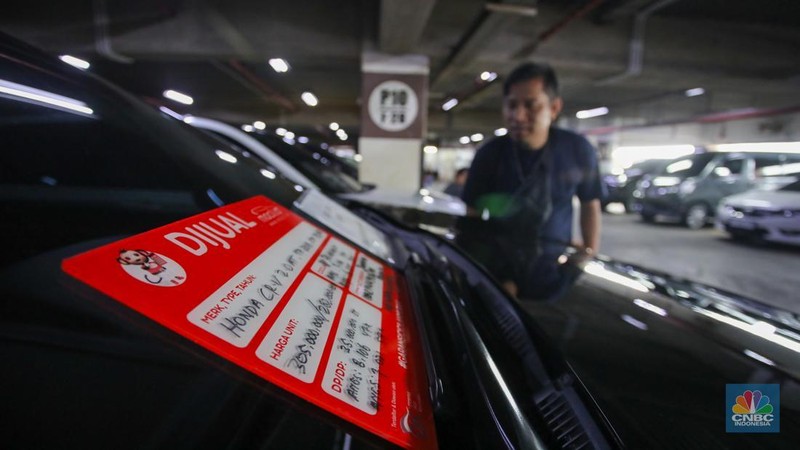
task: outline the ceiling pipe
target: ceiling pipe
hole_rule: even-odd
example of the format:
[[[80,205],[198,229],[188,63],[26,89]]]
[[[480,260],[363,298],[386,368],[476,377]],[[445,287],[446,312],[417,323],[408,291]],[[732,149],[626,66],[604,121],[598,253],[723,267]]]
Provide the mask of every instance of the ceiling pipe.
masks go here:
[[[95,46],[96,51],[102,56],[115,62],[127,64],[133,63],[135,59],[119,54],[113,50],[108,29],[110,23],[110,19],[108,15],[105,0],[94,0],[93,5],[94,14]]]
[[[241,82],[243,81],[255,88],[263,94],[265,98],[279,105],[289,112],[294,112],[298,109],[297,105],[288,98],[270,86],[238,60],[232,59],[228,61],[228,65],[237,75],[242,77],[242,81],[237,77],[233,77]]]
[[[595,81],[594,85],[606,85],[618,82],[641,74],[643,63],[644,41],[645,30],[647,21],[652,14],[661,9],[677,1],[678,0],[662,0],[653,3],[635,15],[632,36],[629,45],[629,56],[627,69],[621,73],[610,77]]]
[[[538,46],[563,29],[570,23],[584,16],[605,2],[607,0],[593,0],[581,8],[570,13],[555,24],[537,36],[533,42],[525,46],[514,54],[513,59],[524,59],[529,57],[538,47]]]

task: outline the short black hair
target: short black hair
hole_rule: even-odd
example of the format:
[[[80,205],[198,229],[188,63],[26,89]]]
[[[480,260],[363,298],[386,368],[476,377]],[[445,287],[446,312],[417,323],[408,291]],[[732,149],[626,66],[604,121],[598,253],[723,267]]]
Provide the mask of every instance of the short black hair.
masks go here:
[[[469,168],[468,167],[464,167],[457,170],[455,176],[457,177],[465,173],[467,173],[469,172]]]
[[[544,82],[544,88],[551,100],[560,97],[557,78],[555,72],[551,66],[545,63],[529,63],[525,63],[515,68],[505,79],[503,83],[503,95],[507,96],[512,85],[534,79],[541,78]]]

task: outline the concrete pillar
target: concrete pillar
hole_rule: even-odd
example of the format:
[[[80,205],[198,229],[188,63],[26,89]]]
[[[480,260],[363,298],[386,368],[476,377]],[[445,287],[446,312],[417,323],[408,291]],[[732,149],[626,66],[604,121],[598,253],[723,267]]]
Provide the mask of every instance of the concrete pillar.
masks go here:
[[[427,127],[428,82],[429,62],[427,57],[420,55],[389,55],[365,51],[362,58],[362,100],[361,133],[359,141],[359,151],[363,158],[358,169],[361,182],[374,183],[381,187],[405,190],[417,190],[421,184],[422,146]]]

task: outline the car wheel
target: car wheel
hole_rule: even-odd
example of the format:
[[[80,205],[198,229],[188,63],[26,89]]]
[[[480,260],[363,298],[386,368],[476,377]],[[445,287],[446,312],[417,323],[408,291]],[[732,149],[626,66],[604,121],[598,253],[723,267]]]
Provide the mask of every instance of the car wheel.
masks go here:
[[[655,219],[655,215],[651,213],[647,213],[641,212],[640,216],[641,216],[642,221],[646,223],[654,223]]]
[[[697,203],[690,206],[687,210],[684,217],[684,222],[687,227],[694,230],[700,229],[706,226],[709,216],[709,209],[705,204]]]
[[[632,196],[628,196],[630,197],[625,198],[624,203],[623,202],[625,209],[626,213],[632,213],[636,212],[636,204],[635,200]]]

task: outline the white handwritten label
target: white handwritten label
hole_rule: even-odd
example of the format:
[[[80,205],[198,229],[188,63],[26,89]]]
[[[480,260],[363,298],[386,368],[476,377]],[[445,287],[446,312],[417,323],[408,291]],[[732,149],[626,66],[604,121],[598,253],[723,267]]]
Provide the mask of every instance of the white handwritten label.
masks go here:
[[[350,246],[335,238],[331,238],[328,242],[312,265],[311,270],[340,286],[344,287],[353,264],[356,251]]]
[[[309,383],[313,381],[318,369],[322,355],[332,327],[332,322],[341,300],[342,290],[329,282],[309,272],[305,277],[274,325],[255,352],[259,358],[304,382]]]
[[[349,287],[352,293],[366,300],[381,309],[383,302],[383,269],[381,265],[367,256],[360,254],[357,261]]]
[[[381,361],[380,349],[381,331],[381,311],[354,297],[348,295],[323,380],[323,391],[369,414],[376,414],[378,409],[378,394],[379,372]]]
[[[379,230],[361,218],[316,190],[309,190],[295,203],[298,208],[353,242],[358,246],[368,250],[386,261],[391,255],[391,248],[385,235]]]
[[[260,328],[324,240],[327,234],[307,223],[300,223],[283,237],[268,248],[210,296],[191,311],[187,316],[190,322],[233,345],[240,348],[246,347]]]

